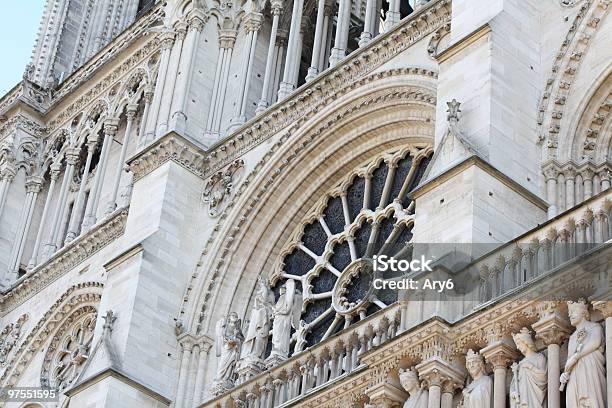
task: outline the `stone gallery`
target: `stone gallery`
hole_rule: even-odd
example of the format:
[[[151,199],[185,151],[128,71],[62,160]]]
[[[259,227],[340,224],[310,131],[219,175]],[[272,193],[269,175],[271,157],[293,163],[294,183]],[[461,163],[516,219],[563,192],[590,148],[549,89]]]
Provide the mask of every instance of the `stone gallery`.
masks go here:
[[[612,38],[612,0],[47,0],[31,58],[19,83],[0,99],[0,406],[12,408],[258,408],[293,407],[330,408],[607,408],[612,402]],[[396,271],[376,268],[374,258],[426,266]]]

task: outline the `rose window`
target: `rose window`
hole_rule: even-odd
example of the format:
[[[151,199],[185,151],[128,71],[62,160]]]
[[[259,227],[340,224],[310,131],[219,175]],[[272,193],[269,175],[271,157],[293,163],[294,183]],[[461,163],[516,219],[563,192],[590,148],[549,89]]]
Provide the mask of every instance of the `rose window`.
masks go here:
[[[352,324],[397,301],[397,291],[391,290],[375,289],[372,283],[375,278],[387,279],[394,276],[373,271],[373,255],[404,256],[410,249],[414,219],[414,203],[407,194],[417,186],[423,175],[432,149],[411,147],[386,153],[372,160],[355,170],[330,192],[326,194],[310,212],[283,250],[271,281],[277,298],[281,286],[289,279],[293,279],[302,295],[301,329],[292,334],[292,351],[297,352],[327,338]]]
[[[91,349],[96,320],[96,311],[93,309],[82,314],[77,318],[71,319],[61,328],[58,331],[47,351],[44,362],[41,383],[44,386],[62,391],[72,384],[76,380],[89,356]]]

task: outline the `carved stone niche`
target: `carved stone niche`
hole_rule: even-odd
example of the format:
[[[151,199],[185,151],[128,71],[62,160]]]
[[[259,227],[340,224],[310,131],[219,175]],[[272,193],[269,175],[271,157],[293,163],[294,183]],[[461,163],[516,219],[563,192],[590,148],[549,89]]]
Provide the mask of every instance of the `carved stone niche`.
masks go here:
[[[206,184],[202,196],[202,201],[208,205],[209,214],[212,218],[220,215],[229,203],[231,196],[235,190],[242,175],[242,171],[244,167],[244,161],[241,159],[237,159],[224,170],[219,171],[212,176]]]

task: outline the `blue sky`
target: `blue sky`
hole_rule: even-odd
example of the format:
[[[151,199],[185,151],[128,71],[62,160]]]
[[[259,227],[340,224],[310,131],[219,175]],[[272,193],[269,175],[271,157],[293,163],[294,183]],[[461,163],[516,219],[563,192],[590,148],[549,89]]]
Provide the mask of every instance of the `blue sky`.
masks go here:
[[[2,12],[0,16],[0,51],[2,58],[0,65],[0,95],[3,95],[19,82],[26,66],[30,59],[42,13],[44,5],[44,0],[2,1]]]

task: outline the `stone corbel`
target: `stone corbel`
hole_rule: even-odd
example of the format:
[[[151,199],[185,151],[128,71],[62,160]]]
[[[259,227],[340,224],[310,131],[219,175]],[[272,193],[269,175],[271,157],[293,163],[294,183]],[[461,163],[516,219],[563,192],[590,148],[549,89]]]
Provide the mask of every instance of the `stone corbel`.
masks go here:
[[[568,338],[572,331],[571,327],[567,321],[563,316],[559,305],[552,305],[540,313],[540,319],[535,323],[532,326],[536,334],[536,339],[540,340],[547,346],[554,344],[560,345]]]

